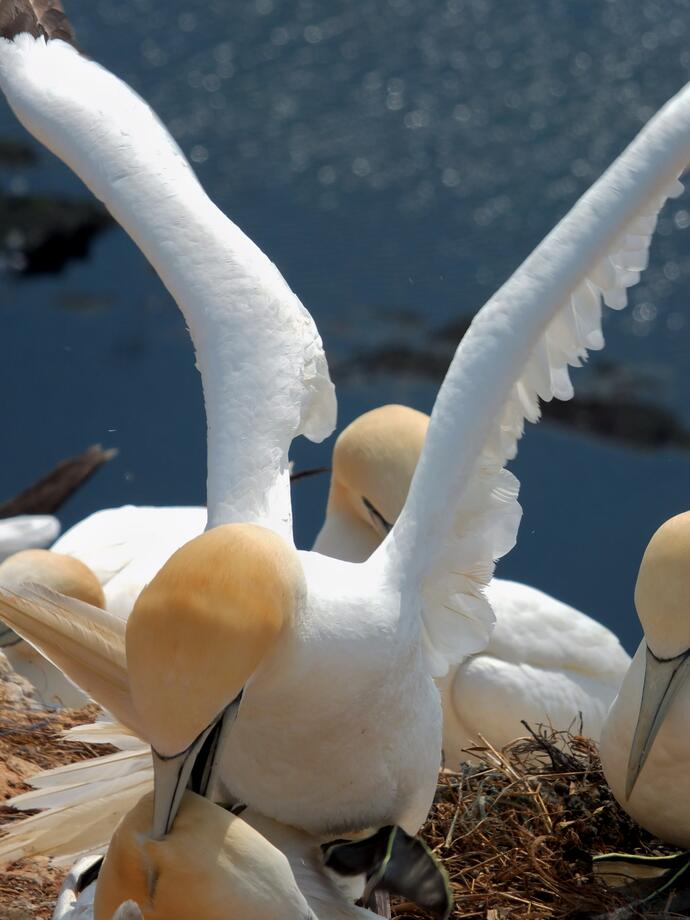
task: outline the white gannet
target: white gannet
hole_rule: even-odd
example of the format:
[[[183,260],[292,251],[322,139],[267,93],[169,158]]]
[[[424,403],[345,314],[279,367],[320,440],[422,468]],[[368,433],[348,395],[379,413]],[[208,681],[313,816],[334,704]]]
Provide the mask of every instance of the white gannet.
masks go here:
[[[23,584],[38,583],[60,593],[99,607],[105,607],[105,598],[99,581],[86,565],[74,558],[44,549],[28,549],[12,555],[0,564],[0,587],[9,590],[19,590]],[[14,670],[32,684],[38,697],[45,705],[54,706],[80,707],[88,703],[88,697],[30,645],[10,630],[0,633],[0,648]]]
[[[499,749],[524,731],[520,719],[566,729],[582,715],[583,731],[597,740],[607,712],[631,661],[613,633],[581,612],[528,585],[493,578],[486,590],[497,620],[487,648],[450,669],[448,675],[440,680],[443,702],[445,764],[455,765],[468,756],[462,752],[477,741],[478,732]],[[388,405],[371,410],[353,421],[338,437],[333,451],[332,476],[325,520],[313,549],[352,562],[364,561],[385,538],[402,509],[423,446],[429,422],[427,415],[404,405]]]
[[[192,917],[216,920],[374,920],[375,914],[351,904],[324,870],[319,845],[302,832],[279,825],[247,810],[238,816],[188,791],[182,800],[173,832],[161,840],[152,840],[149,834],[153,810],[152,793],[146,794],[118,824],[104,859],[91,857],[78,862],[66,878],[52,920],[108,920],[123,916],[123,900],[138,906],[142,920],[188,920]]]
[[[412,833],[420,826],[433,796],[441,746],[441,709],[433,677],[486,646],[494,619],[485,594],[496,560],[512,547],[520,517],[515,478],[503,468],[514,454],[526,420],[537,420],[539,400],[572,396],[568,365],[578,365],[589,349],[601,347],[601,300],[620,308],[644,266],[657,214],[667,198],[683,190],[678,178],[690,161],[690,88],[669,103],[477,315],[457,351],[435,404],[425,444],[402,513],[379,549],[364,563],[352,564],[311,552],[298,553],[306,592],[252,674],[222,681],[202,669],[196,676],[210,735],[237,678],[248,676],[234,722],[227,718],[217,765],[218,794],[321,837],[396,823]],[[179,150],[147,106],[120,81],[66,44],[24,34],[0,43],[0,86],[23,125],[78,173],[138,243],[170,289],[187,319],[202,376],[208,423],[208,524],[244,522],[274,530],[293,554],[287,467],[288,444],[299,431],[322,437],[334,423],[332,391],[316,329],[273,266],[208,200]],[[87,611],[98,634],[101,610],[30,592],[25,599],[5,595],[2,616],[82,685],[88,634],[56,653],[39,626],[54,609]],[[94,694],[119,718],[119,696],[104,678]],[[178,789],[171,781],[157,818],[171,820]],[[182,634],[187,615],[212,635],[201,610],[190,607],[179,620]],[[174,755],[193,759],[196,745]],[[107,644],[97,661],[107,669]]]
[[[600,746],[602,764],[607,781],[620,805],[641,825],[665,841],[690,851],[690,745],[688,735],[690,720],[690,684],[687,679],[690,668],[690,511],[670,519],[657,530],[644,553],[635,589],[635,603],[644,635],[603,727]]]

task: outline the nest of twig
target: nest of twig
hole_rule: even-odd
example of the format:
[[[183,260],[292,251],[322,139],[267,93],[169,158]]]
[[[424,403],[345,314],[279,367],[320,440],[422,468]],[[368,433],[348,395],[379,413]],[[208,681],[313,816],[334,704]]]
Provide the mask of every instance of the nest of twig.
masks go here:
[[[455,899],[454,918],[485,918],[489,920],[546,918],[641,917],[643,908],[626,908],[626,897],[605,887],[592,873],[592,855],[615,852],[661,855],[676,852],[636,825],[615,801],[603,775],[595,743],[586,738],[541,727],[535,732],[526,726],[526,735],[499,752],[486,742],[470,751],[479,762],[461,764],[460,770],[441,773],[434,806],[422,834],[449,873]],[[428,915],[407,904],[397,904],[393,912],[394,920],[427,920]],[[647,910],[643,913],[646,918],[680,916]]]

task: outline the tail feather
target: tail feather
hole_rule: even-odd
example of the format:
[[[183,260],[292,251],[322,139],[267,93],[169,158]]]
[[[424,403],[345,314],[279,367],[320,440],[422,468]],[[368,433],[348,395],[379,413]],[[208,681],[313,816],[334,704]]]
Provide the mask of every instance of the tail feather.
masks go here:
[[[57,808],[32,816],[11,826],[7,835],[0,840],[0,867],[20,859],[37,856],[72,858],[105,848],[119,821],[152,786],[152,775],[138,775],[117,791],[100,797]]]
[[[139,750],[119,752],[109,755],[96,757],[44,771],[30,778],[29,782],[34,789],[45,789],[90,784],[119,778],[151,767],[150,747],[140,742]],[[31,793],[24,793],[10,800],[11,807],[22,807],[17,803]],[[45,806],[26,806],[31,808]]]
[[[25,584],[19,593],[0,588],[0,618],[87,693],[109,710],[131,730],[137,731],[138,721],[130,696],[127,675],[125,647],[125,622],[104,610],[37,585]]]
[[[104,720],[75,726],[64,732],[64,738],[70,741],[76,741],[93,745],[107,744],[115,747],[122,751],[138,751],[142,749],[143,742],[139,736],[121,723]]]
[[[36,809],[47,810],[57,810],[68,806],[97,800],[121,791],[137,783],[147,780],[152,782],[153,774],[149,755],[147,765],[145,761],[141,767],[123,775],[83,782],[49,786],[45,788],[36,788],[15,797],[5,804],[23,811]]]

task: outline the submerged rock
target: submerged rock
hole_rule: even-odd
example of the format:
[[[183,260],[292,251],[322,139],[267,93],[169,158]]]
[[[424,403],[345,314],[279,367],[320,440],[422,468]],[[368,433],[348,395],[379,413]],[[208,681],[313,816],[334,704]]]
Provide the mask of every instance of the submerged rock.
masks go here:
[[[18,274],[28,275],[49,272],[59,272],[71,259],[87,257],[93,239],[112,223],[112,218],[99,203],[87,199],[79,200],[43,195],[0,196],[0,259],[5,269]]]

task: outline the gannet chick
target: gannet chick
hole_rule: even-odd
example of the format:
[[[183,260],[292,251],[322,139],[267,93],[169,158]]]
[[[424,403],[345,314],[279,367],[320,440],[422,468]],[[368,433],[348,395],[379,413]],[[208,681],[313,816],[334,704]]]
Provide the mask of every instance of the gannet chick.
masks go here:
[[[217,746],[224,727],[229,728],[234,720],[244,688],[265,660],[281,632],[295,627],[295,612],[303,603],[307,591],[297,552],[272,531],[253,524],[222,525],[197,537],[176,552],[138,597],[127,623],[126,646],[128,677],[132,698],[144,735],[152,746],[156,794],[153,835],[159,838],[169,831],[195,761],[205,741]],[[198,785],[202,792],[208,788],[214,755],[207,755],[209,774]]]
[[[98,579],[88,567],[76,559],[44,549],[27,549],[11,556],[0,564],[0,588],[15,592],[28,583],[39,584],[60,593],[100,608],[105,606],[104,594]],[[0,647],[14,670],[32,684],[43,703],[52,706],[81,707],[88,701],[88,697],[38,652],[9,628],[3,627],[0,632]]]
[[[635,604],[644,635],[603,727],[600,749],[605,776],[618,802],[641,825],[667,842],[690,849],[690,685],[687,680],[690,669],[690,511],[667,520],[654,534],[643,556],[635,589]]]
[[[558,729],[567,729],[582,714],[584,731],[595,739],[631,660],[610,631],[581,612],[528,585],[494,578],[486,590],[497,619],[486,650],[465,659],[438,682],[443,694],[444,746],[446,764],[454,766],[468,757],[465,749],[477,742],[478,732],[499,748],[524,732],[521,720],[551,724]],[[334,449],[326,518],[313,550],[353,562],[365,561],[385,537],[403,508],[427,432],[429,417],[407,406],[387,405],[367,412],[351,423],[338,437]]]

